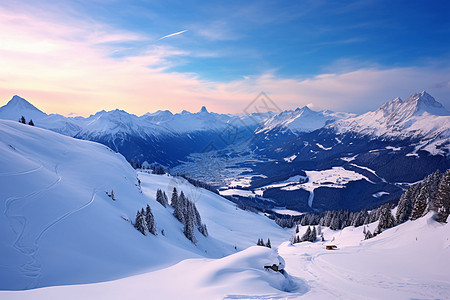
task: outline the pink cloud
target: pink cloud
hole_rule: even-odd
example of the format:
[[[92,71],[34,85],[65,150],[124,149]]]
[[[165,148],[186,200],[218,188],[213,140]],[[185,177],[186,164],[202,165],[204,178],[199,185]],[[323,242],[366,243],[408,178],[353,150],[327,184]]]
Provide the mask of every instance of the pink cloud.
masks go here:
[[[154,40],[153,36],[145,36],[112,28],[104,24],[80,22],[73,19],[64,22],[28,14],[15,14],[0,8],[0,98],[7,102],[15,93],[25,97],[47,112],[67,114],[74,112],[85,116],[102,109],[120,108],[139,115],[159,109],[169,109],[176,112],[185,109],[197,112],[203,104],[213,111],[239,113],[262,91],[268,93],[278,106],[284,109],[313,104],[315,109],[328,109],[359,112],[376,107],[387,100],[399,96],[405,97],[416,91],[426,90],[449,107],[449,69],[430,67],[396,68],[387,70],[379,68],[358,69],[335,74],[331,72],[306,79],[290,78],[280,78],[270,72],[229,82],[217,82],[200,79],[196,74],[169,72],[169,67],[173,65],[172,57],[191,55],[182,49],[150,45],[138,55],[118,58],[111,55],[118,50],[119,42]]]

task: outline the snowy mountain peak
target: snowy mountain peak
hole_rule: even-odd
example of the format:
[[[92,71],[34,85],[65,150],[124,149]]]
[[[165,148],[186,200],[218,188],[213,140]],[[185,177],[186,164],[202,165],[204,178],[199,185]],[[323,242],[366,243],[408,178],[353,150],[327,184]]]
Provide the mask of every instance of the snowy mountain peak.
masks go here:
[[[21,116],[25,116],[26,120],[33,119],[39,119],[47,116],[46,114],[34,106],[22,97],[15,95],[8,103],[0,108],[0,118],[3,119],[18,120]]]
[[[203,105],[200,111],[202,113],[208,113],[208,111],[206,107],[204,106]]]
[[[414,94],[404,100],[396,98],[387,102],[375,111],[369,112],[354,118],[339,121],[329,126],[335,128],[339,133],[350,132],[355,132],[361,135],[385,136],[391,138],[398,138],[402,139],[411,137],[422,138],[426,137],[435,139],[439,137],[444,139],[448,139],[450,134],[450,113],[442,104],[438,102],[430,95],[424,91]]]
[[[304,106],[293,111],[284,111],[268,119],[264,124],[256,133],[264,132],[268,132],[274,129],[288,130],[295,134],[299,132],[311,132],[324,126],[328,123],[340,118],[349,117],[345,114],[341,113],[335,113],[328,111],[313,111],[308,106]]]
[[[43,114],[45,114],[44,113],[29,102],[23,98],[17,95],[14,95],[10,101],[3,107],[13,107],[26,110],[34,110]]]
[[[415,113],[420,114],[426,112],[434,115],[443,116],[450,115],[449,111],[440,103],[437,101],[430,95],[424,91],[414,94],[407,98],[404,102],[414,106]]]

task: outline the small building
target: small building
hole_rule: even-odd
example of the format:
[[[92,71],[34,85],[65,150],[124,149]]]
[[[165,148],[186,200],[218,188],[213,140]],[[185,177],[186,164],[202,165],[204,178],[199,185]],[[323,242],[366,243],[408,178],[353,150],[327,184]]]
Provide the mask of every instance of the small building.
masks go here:
[[[327,245],[326,248],[326,250],[332,250],[337,249],[337,246],[335,245]]]

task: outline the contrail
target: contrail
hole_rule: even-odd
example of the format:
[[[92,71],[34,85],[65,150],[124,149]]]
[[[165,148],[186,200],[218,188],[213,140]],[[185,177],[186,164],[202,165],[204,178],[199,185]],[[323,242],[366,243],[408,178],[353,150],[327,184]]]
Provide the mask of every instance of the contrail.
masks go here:
[[[162,37],[158,39],[158,41],[164,39],[178,35],[182,34],[188,31],[189,30],[183,30],[181,31],[167,35]]]

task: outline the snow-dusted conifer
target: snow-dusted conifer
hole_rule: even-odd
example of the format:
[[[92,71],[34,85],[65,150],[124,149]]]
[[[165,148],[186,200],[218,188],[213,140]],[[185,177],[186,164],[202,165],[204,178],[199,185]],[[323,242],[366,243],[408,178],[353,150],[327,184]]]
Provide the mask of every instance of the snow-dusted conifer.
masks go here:
[[[413,208],[413,198],[414,190],[418,187],[414,186],[412,186],[406,190],[401,196],[397,207],[396,217],[397,223],[401,223],[409,219],[411,215]]]
[[[162,190],[158,189],[156,195],[156,201],[160,203],[163,207],[166,207],[167,205],[167,203],[163,193]]]
[[[182,190],[176,201],[174,205],[173,204],[174,210],[173,214],[181,223],[185,224],[185,216],[188,208],[187,201],[183,192]]]
[[[145,214],[145,220],[147,225],[148,231],[149,232],[154,235],[157,235],[157,230],[154,217],[151,210],[150,206],[147,203]]]
[[[139,231],[144,235],[147,235],[148,233],[148,229],[147,224],[145,218],[145,213],[143,209],[140,212],[139,209],[136,215],[135,226],[135,228]]]
[[[419,195],[414,204],[414,206],[411,215],[411,220],[415,220],[421,217],[426,213],[427,203],[427,199],[428,193],[427,188],[425,185],[421,190]]]
[[[202,224],[198,226],[198,229],[201,234],[206,237],[208,236],[208,233],[206,224]]]
[[[174,207],[175,207],[178,201],[178,193],[176,187],[174,187],[173,190],[171,198],[171,202],[170,204]]]
[[[311,242],[315,242],[317,238],[316,229],[314,226],[313,229],[311,232],[309,240]]]
[[[389,206],[389,204],[386,204],[382,206],[380,212],[380,217],[378,226],[380,229],[384,229],[393,227],[396,225],[394,217],[392,215],[391,210]]]
[[[270,238],[268,238],[267,243],[265,245],[266,247],[271,248],[271,245]]]
[[[303,235],[300,240],[301,242],[305,241],[309,241],[311,234],[311,232],[312,234],[311,229],[309,225],[306,231]]]
[[[439,185],[435,194],[435,198],[434,202],[437,209],[437,213],[436,220],[439,222],[446,222],[447,218],[450,213],[450,169],[447,169],[443,175]]]
[[[195,235],[194,226],[194,216],[191,214],[187,214],[185,220],[184,233],[187,238],[194,244],[198,243],[197,242]]]
[[[340,220],[339,215],[336,214],[332,219],[330,225],[329,225],[332,230],[336,230],[341,229],[341,224]]]
[[[369,229],[365,234],[365,238],[366,240],[372,238],[373,236],[373,235],[370,231]]]
[[[165,205],[166,203],[165,208],[168,204],[168,197],[164,191],[163,192],[163,198]]]

